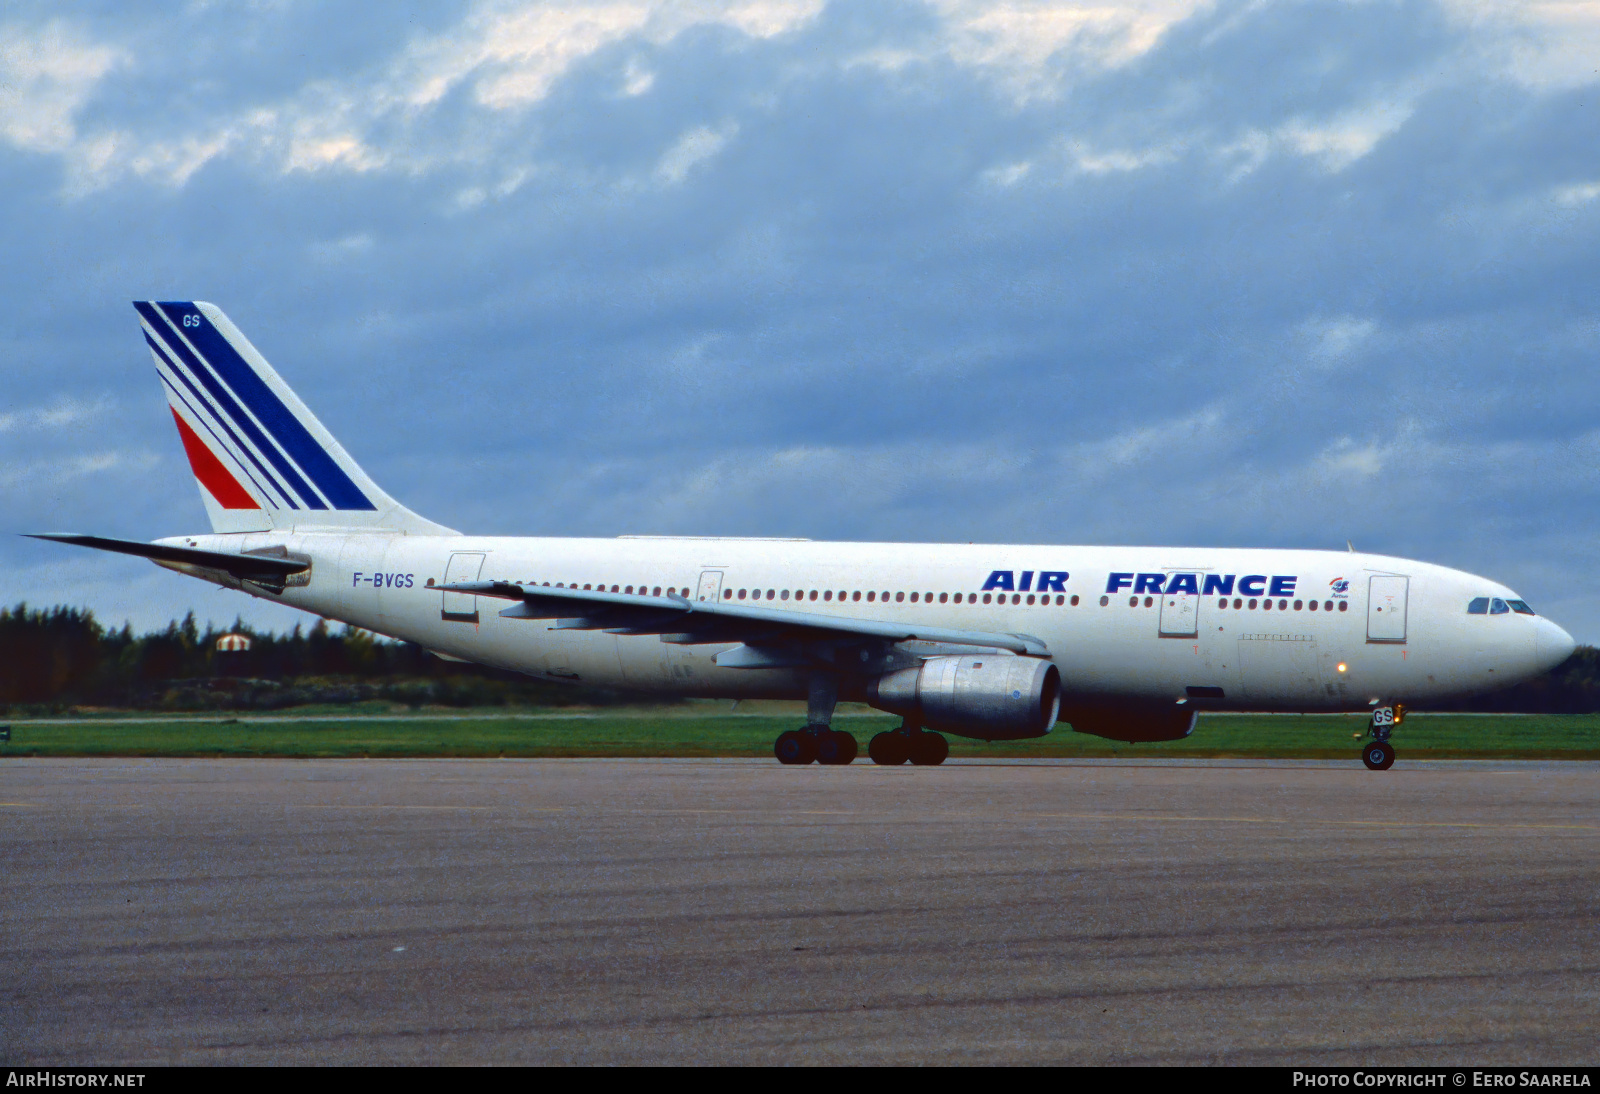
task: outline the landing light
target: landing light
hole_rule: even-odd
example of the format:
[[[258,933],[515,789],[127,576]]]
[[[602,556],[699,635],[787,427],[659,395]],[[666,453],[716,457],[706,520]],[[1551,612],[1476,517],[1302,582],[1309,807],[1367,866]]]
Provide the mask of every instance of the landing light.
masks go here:
[[[1348,667],[1346,663],[1341,662],[1336,665],[1336,671],[1340,673],[1344,673],[1348,671]]]

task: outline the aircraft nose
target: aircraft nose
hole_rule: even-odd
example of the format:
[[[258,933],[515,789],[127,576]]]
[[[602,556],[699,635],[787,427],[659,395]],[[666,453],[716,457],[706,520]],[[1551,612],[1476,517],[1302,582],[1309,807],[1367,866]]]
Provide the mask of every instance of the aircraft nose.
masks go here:
[[[1547,619],[1540,617],[1537,621],[1535,645],[1537,658],[1542,671],[1547,671],[1556,667],[1566,661],[1576,649],[1576,642],[1565,630]]]

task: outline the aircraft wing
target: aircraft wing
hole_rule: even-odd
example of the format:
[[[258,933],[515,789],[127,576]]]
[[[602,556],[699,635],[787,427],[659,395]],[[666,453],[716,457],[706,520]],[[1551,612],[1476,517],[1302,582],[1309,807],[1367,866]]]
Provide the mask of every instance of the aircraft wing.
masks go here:
[[[310,563],[286,558],[224,552],[67,533],[28,534],[32,538],[65,543],[147,558],[157,562],[176,563],[222,571],[240,579],[275,581],[281,584],[287,576],[306,570]]]
[[[720,653],[715,660],[724,667],[764,668],[811,663],[802,651],[819,643],[837,645],[915,642],[996,649],[1037,656],[1049,655],[1041,639],[1021,634],[979,631],[878,620],[856,619],[790,610],[720,602],[695,601],[673,594],[657,597],[489,581],[457,583],[439,586],[444,591],[519,601],[499,614],[504,617],[554,620],[553,630],[597,630],[620,635],[660,635],[663,641],[680,644],[743,643],[740,647]]]

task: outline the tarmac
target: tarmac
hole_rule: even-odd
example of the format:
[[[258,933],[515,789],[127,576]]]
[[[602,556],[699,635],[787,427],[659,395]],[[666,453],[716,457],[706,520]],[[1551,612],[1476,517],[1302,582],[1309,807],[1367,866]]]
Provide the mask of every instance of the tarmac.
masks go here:
[[[1594,1064],[1600,1033],[1600,764],[1573,762],[1406,762],[1372,773],[1357,761],[966,761],[935,768],[795,768],[747,760],[5,760],[1,765],[0,1061],[13,1065],[273,1063],[1047,1063],[1465,1065]]]

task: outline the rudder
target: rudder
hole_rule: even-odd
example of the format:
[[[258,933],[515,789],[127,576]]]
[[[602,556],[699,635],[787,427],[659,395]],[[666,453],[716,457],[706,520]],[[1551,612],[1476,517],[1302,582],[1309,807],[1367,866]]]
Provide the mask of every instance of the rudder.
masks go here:
[[[430,522],[400,505],[372,481],[220,309],[207,302],[139,302],[134,305],[215,532],[368,528],[422,534],[451,534],[451,530]]]

